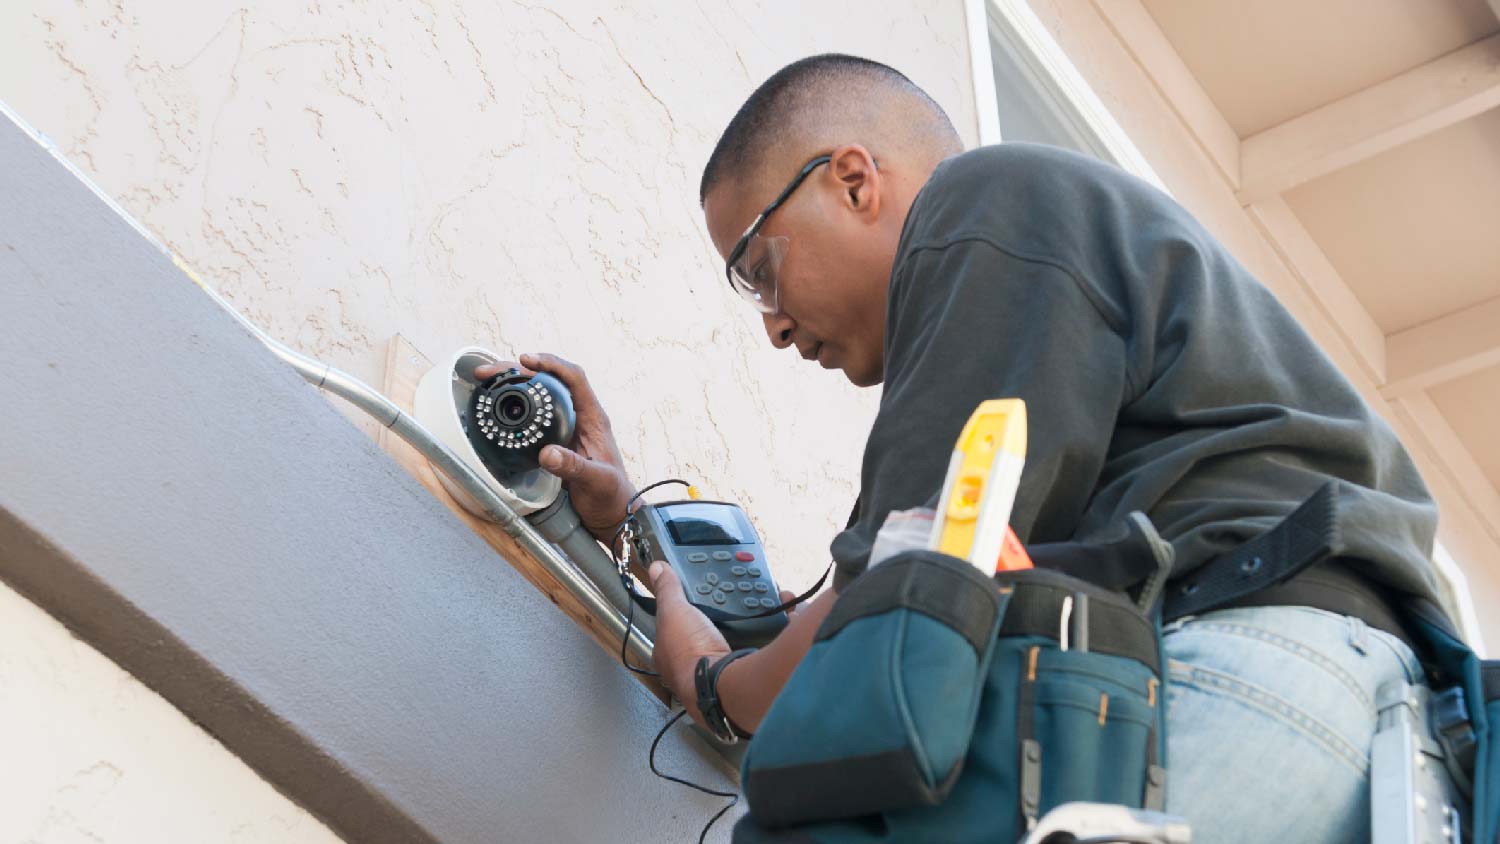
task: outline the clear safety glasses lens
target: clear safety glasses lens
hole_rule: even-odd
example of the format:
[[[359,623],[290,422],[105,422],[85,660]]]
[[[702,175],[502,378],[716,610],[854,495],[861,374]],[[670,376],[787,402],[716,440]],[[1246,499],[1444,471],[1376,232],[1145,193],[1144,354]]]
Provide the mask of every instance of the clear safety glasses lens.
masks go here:
[[[765,314],[777,313],[779,308],[777,280],[781,264],[787,251],[789,240],[786,236],[766,237],[758,235],[752,235],[741,257],[729,268],[729,278],[736,291],[758,311]]]

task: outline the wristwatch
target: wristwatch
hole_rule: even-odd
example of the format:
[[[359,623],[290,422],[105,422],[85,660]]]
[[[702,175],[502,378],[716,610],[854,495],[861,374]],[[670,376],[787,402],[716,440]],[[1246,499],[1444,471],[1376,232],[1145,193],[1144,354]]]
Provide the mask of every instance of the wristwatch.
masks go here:
[[[755,647],[735,651],[710,664],[710,656],[701,657],[695,667],[694,677],[697,707],[710,731],[724,743],[735,744],[742,738],[751,738],[752,734],[745,732],[732,723],[724,711],[717,692],[718,676],[727,665],[739,658],[755,652]]]

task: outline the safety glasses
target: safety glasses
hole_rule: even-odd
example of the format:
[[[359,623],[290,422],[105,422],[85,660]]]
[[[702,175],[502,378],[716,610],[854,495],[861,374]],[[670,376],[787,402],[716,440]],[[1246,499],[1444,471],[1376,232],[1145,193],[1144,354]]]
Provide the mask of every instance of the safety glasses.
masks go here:
[[[832,156],[821,155],[808,162],[777,197],[757,216],[737,242],[726,262],[726,275],[732,288],[762,314],[773,314],[779,312],[779,302],[777,277],[790,243],[787,236],[762,237],[758,232],[770,214],[780,207],[815,168],[830,161]]]

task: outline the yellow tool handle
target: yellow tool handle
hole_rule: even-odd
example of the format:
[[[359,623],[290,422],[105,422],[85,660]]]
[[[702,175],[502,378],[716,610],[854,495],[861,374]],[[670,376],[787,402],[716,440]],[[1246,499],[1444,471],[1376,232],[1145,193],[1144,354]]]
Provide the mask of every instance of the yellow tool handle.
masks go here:
[[[1025,403],[1019,399],[998,399],[983,402],[973,413],[958,438],[938,506],[932,544],[934,550],[969,560],[988,573],[993,572],[1005,551],[1010,515],[1024,462],[1027,443],[1027,421]]]

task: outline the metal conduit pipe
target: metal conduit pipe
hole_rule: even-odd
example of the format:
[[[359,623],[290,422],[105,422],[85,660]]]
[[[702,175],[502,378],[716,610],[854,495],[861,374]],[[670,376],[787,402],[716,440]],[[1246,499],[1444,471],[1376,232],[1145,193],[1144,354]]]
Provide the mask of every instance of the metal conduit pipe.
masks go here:
[[[626,607],[631,599],[620,579],[614,560],[582,525],[580,517],[572,506],[567,492],[563,490],[552,504],[542,510],[525,517],[527,521],[546,538],[558,546],[605,595],[608,600],[617,607]],[[637,631],[653,641],[655,636],[655,617],[638,610],[631,616]]]
[[[214,290],[195,277],[205,291],[270,350],[300,374],[308,383],[337,395],[380,422],[413,447],[439,471],[458,484],[494,520],[570,592],[582,601],[588,613],[602,622],[610,634],[624,640],[627,630],[624,604],[617,605],[543,535],[490,490],[487,484],[466,464],[419,423],[378,391],[351,375],[297,351],[276,340],[236,310]],[[639,622],[629,637],[628,650],[635,665],[653,666],[654,624],[647,631]],[[567,530],[568,550],[580,553],[598,569],[597,558],[608,558],[591,536],[577,537],[581,530]],[[604,583],[618,583],[614,568],[610,563]],[[590,548],[583,548],[585,538]],[[624,595],[623,586],[616,591]]]

